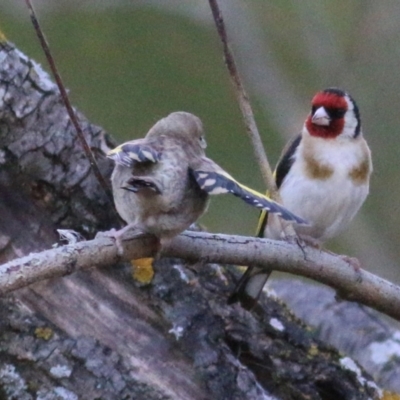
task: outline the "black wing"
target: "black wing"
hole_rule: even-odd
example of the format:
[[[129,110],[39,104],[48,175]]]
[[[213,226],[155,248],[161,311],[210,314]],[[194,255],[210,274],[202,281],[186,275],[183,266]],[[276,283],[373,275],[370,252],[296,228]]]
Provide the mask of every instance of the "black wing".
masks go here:
[[[156,163],[160,161],[161,157],[161,153],[152,146],[146,143],[142,139],[138,139],[130,142],[127,142],[121,145],[110,151],[107,155],[107,157],[113,159],[117,163],[124,166],[128,167],[132,167],[136,163],[140,163],[147,162]]]
[[[280,188],[284,180],[293,164],[294,160],[293,156],[297,148],[301,141],[301,134],[299,134],[286,145],[278,162],[274,173],[275,181],[278,189]],[[260,214],[256,232],[256,237],[264,237],[264,233],[268,220],[268,211],[263,210]]]
[[[297,148],[301,141],[301,134],[298,135],[286,145],[278,162],[275,171],[275,179],[278,190],[279,189],[284,179],[288,173],[293,164],[294,160],[293,156]]]
[[[247,203],[255,207],[277,214],[286,220],[302,224],[307,223],[303,219],[299,218],[284,207],[275,202],[268,197],[241,184],[228,174],[222,170],[214,171],[197,170],[191,169],[191,172],[201,189],[212,195],[219,194],[230,193],[240,198]]]

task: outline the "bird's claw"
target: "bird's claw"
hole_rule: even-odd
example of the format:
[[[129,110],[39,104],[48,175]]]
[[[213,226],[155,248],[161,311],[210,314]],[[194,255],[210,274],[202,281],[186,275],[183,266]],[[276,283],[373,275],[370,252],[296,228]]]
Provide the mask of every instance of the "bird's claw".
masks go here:
[[[356,258],[345,255],[341,255],[340,258],[352,267],[356,275],[356,282],[359,283],[362,281],[361,265],[360,261]]]
[[[123,255],[124,251],[122,243],[122,238],[126,231],[125,228],[118,230],[114,228],[111,229],[111,230],[103,232],[99,232],[96,234],[96,238],[103,238],[101,237],[111,238],[115,240],[115,244],[117,248],[117,253],[120,257],[121,256]]]

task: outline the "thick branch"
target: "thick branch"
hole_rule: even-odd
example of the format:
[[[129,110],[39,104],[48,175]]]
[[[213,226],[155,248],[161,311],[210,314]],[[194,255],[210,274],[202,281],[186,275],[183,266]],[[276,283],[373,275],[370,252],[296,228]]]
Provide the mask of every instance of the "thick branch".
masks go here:
[[[282,241],[227,235],[221,235],[187,231],[176,238],[162,253],[167,256],[195,260],[240,265],[255,264],[268,270],[276,270],[308,277],[337,289],[341,298],[362,303],[395,318],[400,320],[400,288],[393,284],[366,271],[355,271],[342,257],[311,248],[302,249],[298,246]],[[40,280],[72,273],[78,270],[98,266],[102,267],[112,265],[119,261],[151,256],[156,251],[156,242],[151,236],[124,240],[125,249],[124,256],[120,258],[113,240],[106,237],[101,237],[94,240],[66,246],[21,258],[0,266],[0,292],[4,294]]]

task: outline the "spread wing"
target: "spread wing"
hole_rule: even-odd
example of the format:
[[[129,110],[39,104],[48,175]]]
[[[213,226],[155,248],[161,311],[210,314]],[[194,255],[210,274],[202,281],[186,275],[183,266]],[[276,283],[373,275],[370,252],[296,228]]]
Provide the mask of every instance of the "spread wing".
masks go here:
[[[107,157],[113,159],[117,163],[124,166],[128,167],[132,167],[136,163],[143,163],[147,162],[156,163],[160,161],[161,157],[161,153],[154,144],[146,139],[138,139],[124,143],[112,150],[107,154]]]
[[[301,140],[301,133],[289,141],[283,150],[274,172],[274,176],[277,187],[279,189],[293,164],[294,161],[293,156]],[[268,220],[268,210],[263,210],[260,214],[257,227],[256,234],[257,237],[264,237],[264,233]]]
[[[196,167],[191,169],[191,173],[201,189],[212,195],[219,194],[230,193],[240,198],[247,203],[255,207],[277,214],[286,220],[302,224],[307,222],[292,213],[284,207],[270,199],[266,196],[243,185],[237,181],[211,160],[203,157],[201,163],[197,163]]]

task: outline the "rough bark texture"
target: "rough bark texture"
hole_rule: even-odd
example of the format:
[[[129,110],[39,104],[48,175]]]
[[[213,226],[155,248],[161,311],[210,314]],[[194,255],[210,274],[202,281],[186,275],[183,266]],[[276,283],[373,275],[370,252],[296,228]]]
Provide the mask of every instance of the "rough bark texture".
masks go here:
[[[233,287],[232,275],[218,265],[203,264],[187,265],[178,260],[165,259],[158,262],[155,278],[150,286],[140,288],[132,281],[130,267],[115,265],[103,270],[95,269],[59,279],[40,282],[0,300],[0,399],[274,399],[378,399],[378,393],[370,377],[364,372],[355,373],[346,358],[316,339],[314,333],[293,316],[281,303],[269,298],[251,314],[238,305],[226,306],[226,299]],[[38,66],[9,44],[0,43],[0,261],[6,260],[49,247],[56,241],[55,228],[68,228],[77,230],[89,237],[99,230],[109,229],[119,224],[104,211],[110,206],[95,179],[68,120],[56,88]],[[90,124],[80,116],[88,140],[97,157],[104,174],[108,177],[112,166],[103,156],[110,140],[103,130]]]
[[[315,328],[317,336],[326,343],[330,344],[345,354],[349,354],[372,375],[381,386],[396,393],[400,393],[400,324],[383,316],[377,312],[356,303],[350,303],[342,301],[338,301],[333,290],[313,283],[290,279],[292,280],[277,280],[272,282],[271,286],[278,296],[284,300],[297,316]]]

